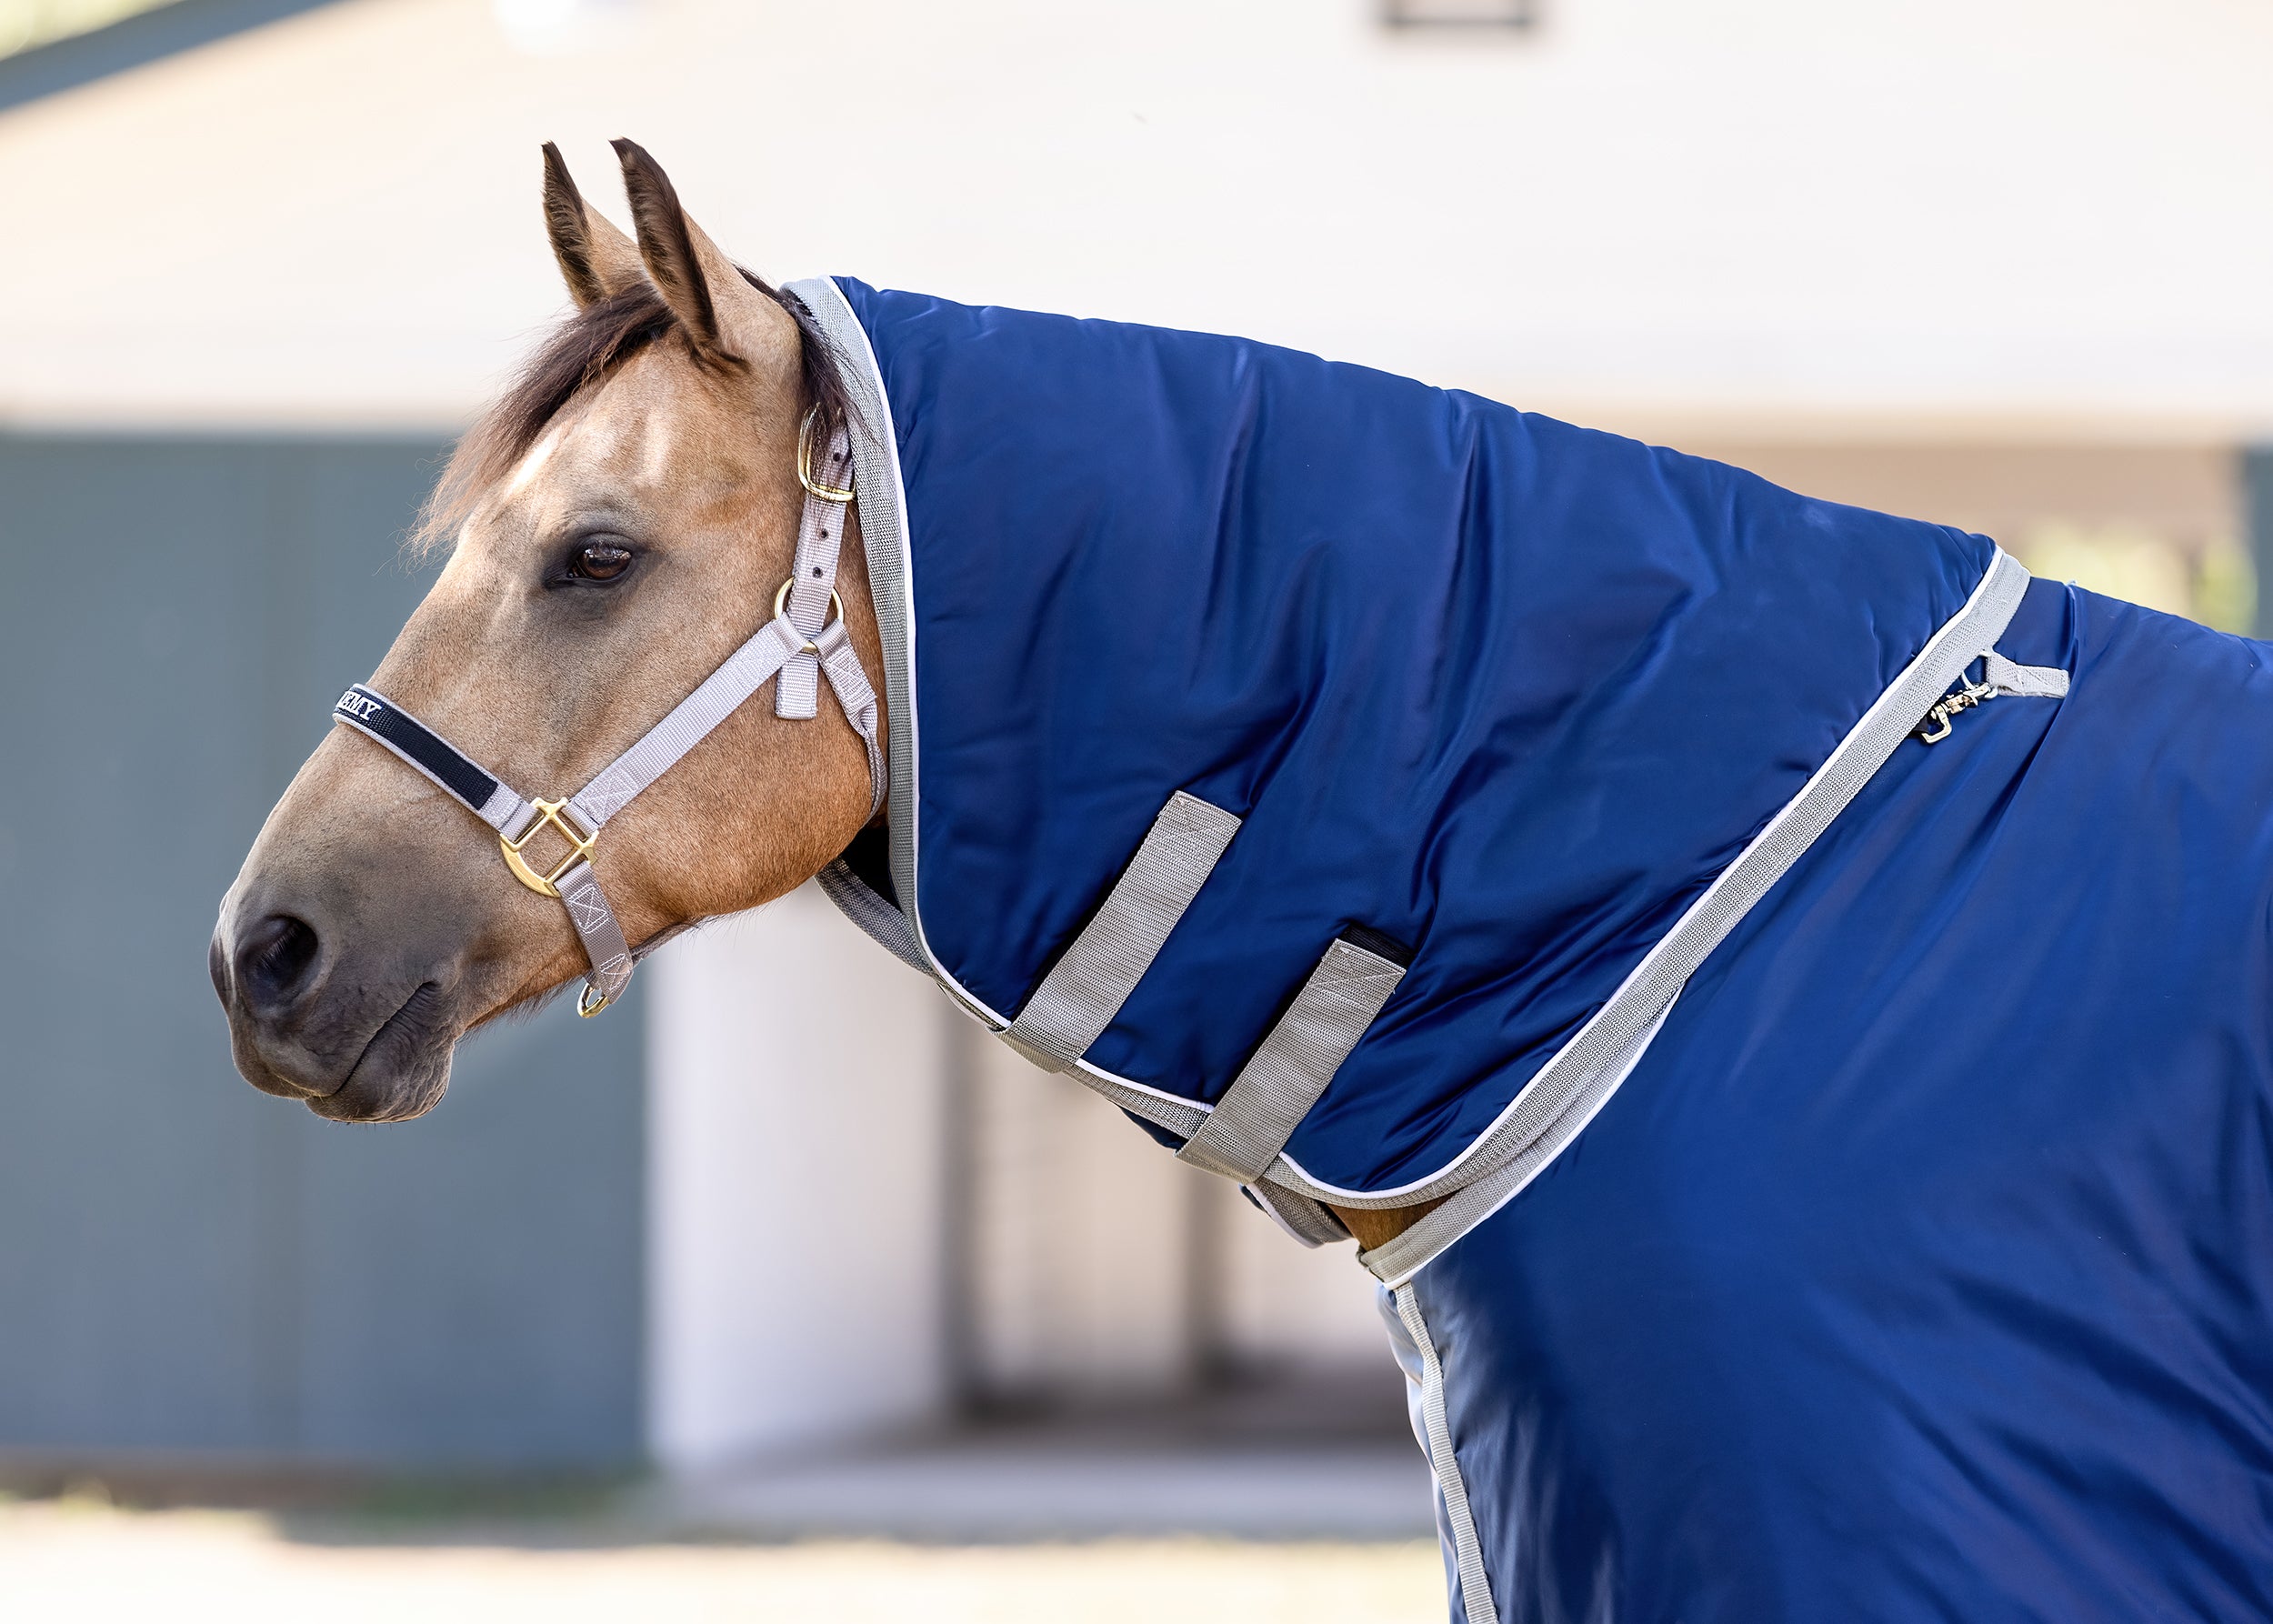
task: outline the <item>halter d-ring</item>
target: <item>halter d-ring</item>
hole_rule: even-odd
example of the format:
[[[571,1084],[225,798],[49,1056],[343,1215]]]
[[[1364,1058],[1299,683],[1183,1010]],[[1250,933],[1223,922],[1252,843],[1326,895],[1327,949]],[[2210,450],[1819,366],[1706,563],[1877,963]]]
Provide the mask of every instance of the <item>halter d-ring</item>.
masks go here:
[[[820,408],[815,406],[807,411],[800,425],[797,450],[797,474],[802,486],[810,495],[817,499],[841,505],[850,503],[856,494],[852,487],[829,486],[817,482],[812,469],[812,453],[814,434]]]
[[[794,577],[785,580],[777,591],[773,608],[774,617],[794,632],[800,641],[795,653],[819,656],[822,652],[818,646],[787,620],[786,612],[788,595],[796,583]],[[833,587],[829,594],[829,604],[838,623],[844,621],[844,606],[836,591]],[[823,630],[828,624],[825,618]]]

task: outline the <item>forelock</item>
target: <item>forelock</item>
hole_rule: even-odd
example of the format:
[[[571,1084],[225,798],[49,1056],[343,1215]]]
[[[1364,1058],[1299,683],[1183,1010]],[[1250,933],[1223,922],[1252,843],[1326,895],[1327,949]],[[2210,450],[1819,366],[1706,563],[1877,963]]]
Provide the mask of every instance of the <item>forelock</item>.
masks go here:
[[[488,491],[518,467],[549,426],[573,402],[602,385],[636,355],[677,333],[677,320],[652,286],[644,282],[579,309],[549,334],[507,388],[456,445],[408,540],[415,556],[425,557],[448,546]],[[741,270],[748,283],[782,305],[798,327],[805,396],[818,408],[824,437],[838,423],[856,420],[832,348],[802,300],[777,291],[751,272]],[[689,346],[689,361],[699,366],[703,358]]]
[[[578,310],[550,333],[506,391],[458,442],[437,485],[425,505],[410,542],[416,555],[425,556],[447,545],[491,487],[512,474],[559,415],[576,399],[604,383],[633,356],[672,332],[676,323],[667,306],[649,285],[643,282]]]

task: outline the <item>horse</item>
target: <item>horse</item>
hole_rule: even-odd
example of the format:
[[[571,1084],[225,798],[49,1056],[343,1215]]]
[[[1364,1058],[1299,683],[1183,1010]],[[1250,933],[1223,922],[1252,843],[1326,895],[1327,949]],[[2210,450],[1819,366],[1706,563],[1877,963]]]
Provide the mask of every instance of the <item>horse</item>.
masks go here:
[[[1736,470],[1264,345],[950,305],[831,278],[776,288],[722,253],[643,148],[616,143],[634,231],[613,227],[545,148],[544,224],[575,310],[455,450],[416,536],[449,556],[428,596],[274,808],[223,904],[208,964],[246,1080],[336,1121],[404,1121],[438,1104],[461,1037],[571,985],[596,1016],[662,941],[816,879],[857,924],[1021,1052],[1098,1090],[1182,1158],[1232,1178],[1301,1242],[1354,1239],[1374,1276],[1433,1475],[1454,1619],[2083,1619],[2273,1614],[2273,762],[2248,725],[2273,707],[2262,646],[2042,580],[1980,536],[1797,497]]]

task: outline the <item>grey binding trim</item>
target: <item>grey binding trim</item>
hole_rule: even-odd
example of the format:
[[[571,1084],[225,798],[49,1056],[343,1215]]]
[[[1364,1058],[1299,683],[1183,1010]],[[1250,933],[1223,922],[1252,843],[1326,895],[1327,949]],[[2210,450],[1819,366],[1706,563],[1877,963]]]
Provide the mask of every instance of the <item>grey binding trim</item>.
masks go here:
[[[1483,1561],[1472,1513],[1449,1430],[1442,1369],[1438,1354],[1411,1285],[1399,1285],[1393,1296],[1400,1321],[1419,1356],[1422,1367],[1421,1398],[1427,1452],[1452,1536],[1464,1624],[1497,1624],[1498,1617]]]
[[[1103,904],[1043,980],[1002,1038],[1037,1064],[1060,1072],[1070,1068],[1111,1023],[1216,866],[1240,825],[1239,818],[1182,790],[1172,795]]]
[[[903,962],[928,976],[932,973],[902,913],[872,890],[841,857],[822,869],[816,878],[822,891],[858,928]]]
[[[785,290],[803,303],[825,336],[856,411],[850,446],[859,496],[859,527],[882,647],[887,738],[885,751],[890,810],[887,846],[893,886],[904,905],[899,908],[924,967],[970,1012],[998,1031],[1008,1022],[962,989],[931,953],[921,929],[916,866],[918,720],[912,678],[915,634],[906,500],[890,406],[876,356],[859,321],[834,279],[824,276],[790,282]]]
[[[1297,1187],[1341,1205],[1394,1208],[1446,1196],[1451,1198],[1394,1239],[1359,1259],[1381,1279],[1397,1285],[1515,1195],[1565,1148],[1636,1067],[1691,974],[1846,807],[1951,683],[2002,634],[2027,587],[2028,571],[2000,549],[1971,597],[1877,700],[1825,763],[1657,943],[1577,1036],[1542,1068],[1494,1124],[1447,1171],[1408,1189],[1352,1198],[1297,1178]]]
[[[1307,1198],[1263,1183],[1252,1183],[1242,1187],[1257,1206],[1289,1236],[1307,1248],[1315,1248],[1351,1238],[1349,1231],[1331,1210]]]
[[[1405,974],[1405,967],[1346,939],[1333,941],[1283,1018],[1271,1030],[1201,1128],[1177,1153],[1187,1162],[1253,1186],[1281,1150],[1371,1024]]]

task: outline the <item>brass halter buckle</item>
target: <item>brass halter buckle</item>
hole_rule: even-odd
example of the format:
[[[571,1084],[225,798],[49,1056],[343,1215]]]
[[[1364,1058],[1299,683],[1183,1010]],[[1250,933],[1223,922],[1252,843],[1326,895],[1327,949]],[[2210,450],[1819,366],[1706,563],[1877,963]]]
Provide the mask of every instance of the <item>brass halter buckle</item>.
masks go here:
[[[841,505],[854,501],[856,493],[850,486],[834,486],[821,483],[815,475],[812,467],[814,434],[818,416],[818,406],[809,409],[801,422],[797,449],[797,472],[801,486],[806,491],[817,499]]]
[[[596,843],[597,830],[585,835],[561,816],[569,804],[566,798],[553,800],[536,798],[530,803],[537,814],[516,840],[499,834],[499,841],[506,863],[517,879],[531,891],[558,900],[557,881],[578,863],[591,861]],[[549,872],[540,875],[527,862],[522,853],[530,840],[547,824],[569,842],[571,849]]]

